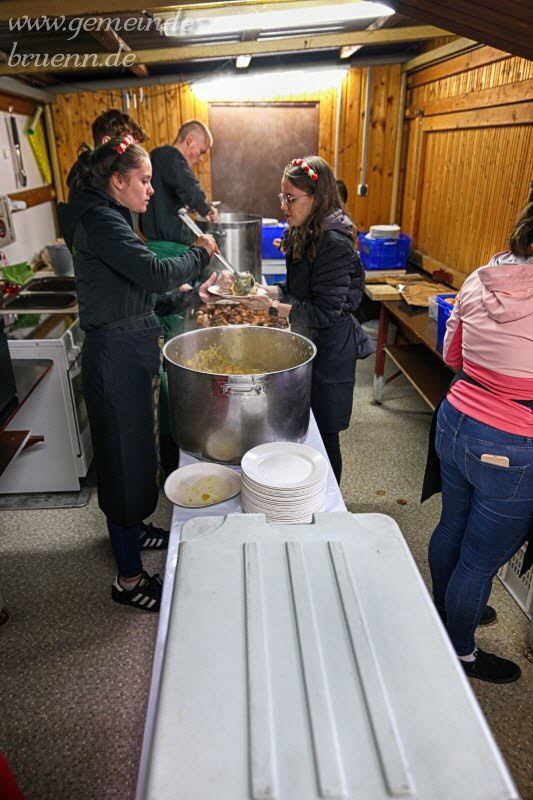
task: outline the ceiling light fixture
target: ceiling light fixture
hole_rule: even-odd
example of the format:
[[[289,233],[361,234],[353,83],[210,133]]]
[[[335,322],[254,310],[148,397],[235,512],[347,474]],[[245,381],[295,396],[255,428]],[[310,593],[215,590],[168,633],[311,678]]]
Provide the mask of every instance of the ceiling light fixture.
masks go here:
[[[200,99],[204,101],[257,101],[266,99],[295,96],[339,87],[347,73],[347,67],[336,67],[330,68],[316,69],[254,72],[247,75],[237,75],[215,78],[208,78],[194,81],[191,86],[193,93]]]
[[[240,69],[244,69],[248,67],[251,61],[251,55],[239,55],[236,60],[236,67]]]
[[[181,12],[179,15],[162,12],[153,15],[162,22],[162,31],[168,36],[177,38],[190,37],[206,37],[227,34],[237,34],[249,30],[261,31],[278,30],[289,30],[293,28],[303,28],[307,29],[323,24],[348,23],[363,19],[372,19],[391,16],[395,11],[383,3],[360,0],[357,2],[320,3],[315,6],[296,7],[288,10],[241,11],[236,8],[234,14],[228,15],[227,10],[213,9]]]

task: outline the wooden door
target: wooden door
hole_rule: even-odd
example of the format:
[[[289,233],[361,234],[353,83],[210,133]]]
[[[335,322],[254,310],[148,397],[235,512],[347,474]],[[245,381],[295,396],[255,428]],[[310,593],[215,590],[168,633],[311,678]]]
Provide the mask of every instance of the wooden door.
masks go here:
[[[222,201],[222,210],[256,214],[263,217],[282,218],[278,197],[283,169],[292,159],[318,153],[319,102],[299,102],[289,103],[274,102],[270,103],[210,103],[209,108],[209,125],[215,141],[211,151],[212,199]]]

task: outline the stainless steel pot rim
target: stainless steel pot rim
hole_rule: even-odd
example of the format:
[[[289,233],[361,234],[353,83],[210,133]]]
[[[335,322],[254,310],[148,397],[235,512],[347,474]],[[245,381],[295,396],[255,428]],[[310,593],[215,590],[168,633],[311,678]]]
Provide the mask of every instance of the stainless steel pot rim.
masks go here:
[[[218,326],[202,329],[200,328],[183,333],[165,343],[163,347],[163,354],[165,359],[174,366],[187,371],[193,373],[218,377],[223,377],[231,382],[244,382],[248,380],[253,382],[255,380],[297,369],[311,362],[315,356],[317,351],[315,344],[309,338],[297,333],[277,328],[264,328],[260,326],[253,326],[242,324],[244,325]],[[224,331],[239,329],[248,329],[253,327],[257,330],[268,331],[275,331],[275,335],[281,334],[300,338],[311,347],[311,355],[304,361],[294,366],[279,370],[275,370],[265,373],[249,373],[245,375],[233,374],[227,375],[220,373],[203,372],[190,367],[185,366],[175,361],[168,355],[167,350],[174,340],[174,339],[191,336],[202,330],[211,331],[219,330]]]

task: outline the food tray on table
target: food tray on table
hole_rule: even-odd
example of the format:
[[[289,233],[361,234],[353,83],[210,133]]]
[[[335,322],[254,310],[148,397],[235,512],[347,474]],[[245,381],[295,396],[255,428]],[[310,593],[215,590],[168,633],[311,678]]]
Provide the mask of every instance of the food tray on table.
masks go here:
[[[228,325],[241,325],[245,324],[258,326],[288,329],[288,322],[285,318],[273,317],[266,311],[260,311],[254,310],[243,304],[232,301],[209,303],[202,306],[197,313],[196,322],[199,327],[212,327]]]

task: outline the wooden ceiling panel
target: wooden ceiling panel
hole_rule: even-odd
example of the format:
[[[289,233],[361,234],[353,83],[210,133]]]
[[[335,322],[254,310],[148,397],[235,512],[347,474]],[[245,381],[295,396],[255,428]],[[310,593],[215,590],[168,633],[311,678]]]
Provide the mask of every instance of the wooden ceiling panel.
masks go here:
[[[466,37],[525,58],[533,58],[533,3],[529,0],[487,0],[391,0],[387,3],[398,12],[418,23],[431,24],[444,28],[460,36]]]

